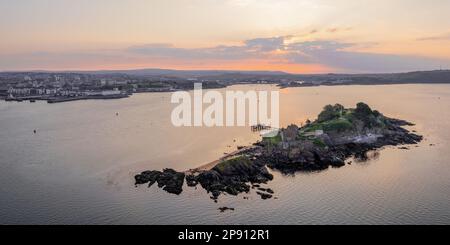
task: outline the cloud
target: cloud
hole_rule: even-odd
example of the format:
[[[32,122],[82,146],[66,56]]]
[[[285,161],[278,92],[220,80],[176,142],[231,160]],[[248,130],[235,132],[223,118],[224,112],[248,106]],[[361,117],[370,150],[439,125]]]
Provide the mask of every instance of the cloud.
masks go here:
[[[253,39],[245,41],[245,46],[248,48],[254,48],[259,51],[266,52],[278,50],[283,48],[286,37],[275,37],[271,38],[261,38]]]
[[[304,64],[322,64],[342,71],[357,72],[394,72],[418,70],[431,69],[435,69],[443,64],[450,64],[449,60],[436,59],[432,58],[406,55],[384,54],[351,51],[351,48],[359,46],[359,44],[338,42],[334,41],[311,41],[307,42],[300,42],[289,45],[288,50],[290,51],[287,55],[290,62]]]
[[[237,46],[229,46],[223,45],[207,48],[195,48],[191,49],[185,48],[177,48],[170,44],[150,44],[137,46],[133,46],[127,49],[128,52],[135,54],[164,58],[174,58],[190,60],[207,59],[212,59],[237,60],[255,58],[264,58],[271,52],[284,48],[284,42],[287,37],[272,37],[270,38],[257,38],[244,41],[243,45]]]
[[[352,30],[354,28],[350,27],[332,27],[334,28],[330,28],[326,29],[326,32],[331,33],[343,32]]]
[[[201,64],[203,68],[220,64],[239,64],[263,61],[268,64],[315,65],[320,65],[339,72],[393,72],[435,69],[441,66],[450,66],[450,60],[416,56],[359,52],[353,50],[365,45],[371,45],[366,43],[352,43],[335,40],[292,41],[296,39],[291,36],[283,36],[281,37],[257,38],[243,41],[240,45],[221,45],[203,48],[182,48],[166,43],[157,43],[133,46],[125,49],[76,52],[48,53],[43,52],[29,54],[13,55],[6,57],[0,61],[0,69],[10,69],[16,67],[39,67],[43,65],[50,67],[74,67],[78,64],[88,65],[109,64],[115,65],[128,64],[150,64],[162,67],[173,64],[181,65],[185,64],[194,65]],[[268,65],[267,70],[273,69]]]
[[[182,48],[178,48],[171,45],[159,45],[149,44],[147,45],[133,46],[127,49],[128,52],[135,55],[140,55],[157,58],[171,58],[188,60],[209,59],[242,59],[253,55],[250,50],[240,46],[218,46],[210,48],[198,48],[194,49]]]
[[[325,40],[321,40],[317,41],[312,41],[298,42],[290,44],[286,46],[287,49],[294,52],[299,51],[316,51],[320,50],[325,51],[336,51],[355,46],[355,44],[341,42]]]
[[[291,37],[273,37],[271,38],[259,38],[244,41],[242,46],[218,46],[210,48],[186,49],[173,47],[172,45],[153,44],[141,46],[133,47],[128,50],[132,52],[154,57],[193,60],[233,60],[262,59],[287,62],[293,64],[320,64],[340,71],[357,72],[391,72],[430,69],[438,67],[443,64],[450,64],[449,60],[436,59],[424,57],[404,55],[370,53],[351,51],[352,48],[363,46],[368,44],[351,43],[329,40],[306,41],[291,43],[285,41]],[[273,51],[283,51],[279,54],[274,54]]]
[[[327,32],[334,33],[338,31],[340,29],[336,28],[331,28],[327,30]]]
[[[446,40],[450,41],[450,33],[448,33],[446,34],[434,36],[430,36],[426,37],[418,38],[417,41],[446,41]]]
[[[116,64],[126,62],[132,62],[133,58],[123,54],[122,52],[107,50],[102,50],[100,51],[84,51],[62,52],[38,52],[4,55],[2,59],[0,59],[0,70],[14,70],[47,69],[51,70],[54,69],[65,69],[78,68],[81,62],[84,67],[90,66],[92,67],[96,67],[100,64]]]

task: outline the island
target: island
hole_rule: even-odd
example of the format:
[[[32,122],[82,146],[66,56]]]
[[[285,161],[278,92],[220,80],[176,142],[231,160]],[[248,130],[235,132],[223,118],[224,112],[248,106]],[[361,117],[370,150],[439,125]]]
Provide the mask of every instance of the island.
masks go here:
[[[260,184],[266,184],[274,178],[267,168],[287,174],[291,174],[302,171],[319,171],[334,167],[343,167],[352,158],[365,159],[368,152],[388,146],[399,146],[419,144],[423,137],[407,130],[404,126],[414,126],[410,122],[385,116],[377,110],[372,110],[366,103],[358,103],[355,108],[346,108],[339,104],[325,106],[323,110],[314,121],[308,120],[303,126],[291,125],[282,129],[274,129],[262,135],[262,140],[248,147],[243,147],[236,153],[222,159],[213,166],[178,172],[172,169],[166,169],[162,171],[146,171],[136,175],[135,180],[136,185],[148,184],[149,187],[156,183],[167,192],[178,195],[182,193],[185,180],[188,187],[195,187],[199,185],[210,193],[212,199],[216,202],[221,194],[237,195],[241,193],[248,193],[253,188],[262,199],[272,198],[274,193],[270,188],[262,188]]]

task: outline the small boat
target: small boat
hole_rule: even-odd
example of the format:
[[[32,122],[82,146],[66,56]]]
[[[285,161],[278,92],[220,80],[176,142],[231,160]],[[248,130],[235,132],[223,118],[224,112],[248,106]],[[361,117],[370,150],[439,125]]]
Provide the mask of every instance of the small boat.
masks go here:
[[[32,100],[31,98],[30,103],[35,103],[37,101],[33,99]]]

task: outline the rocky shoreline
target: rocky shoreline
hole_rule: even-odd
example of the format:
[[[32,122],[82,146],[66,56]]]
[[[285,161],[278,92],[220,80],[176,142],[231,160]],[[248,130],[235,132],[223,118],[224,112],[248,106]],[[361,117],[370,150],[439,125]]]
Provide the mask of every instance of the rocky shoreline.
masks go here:
[[[317,171],[324,170],[330,167],[343,167],[350,158],[367,159],[367,153],[388,146],[414,145],[422,141],[423,137],[407,130],[403,126],[412,126],[413,124],[403,120],[388,118],[363,103],[359,103],[355,109],[345,109],[342,105],[326,106],[315,122],[307,122],[305,126],[300,127],[293,125],[279,131],[277,136],[270,138],[264,138],[253,146],[230,159],[221,161],[210,170],[179,172],[172,169],[166,169],[162,171],[146,171],[135,176],[136,186],[148,183],[149,187],[156,183],[161,188],[169,193],[180,195],[185,181],[188,187],[195,187],[199,185],[210,193],[212,199],[216,202],[221,194],[227,194],[235,196],[241,193],[249,193],[251,189],[256,189],[256,193],[263,199],[271,199],[275,192],[269,188],[262,188],[259,184],[266,184],[273,179],[273,175],[269,172],[268,168],[287,174],[291,174],[301,171]]]
[[[162,188],[169,193],[178,195],[181,194],[183,185],[184,184],[185,174],[181,172],[177,172],[172,169],[166,169],[162,171],[145,171],[140,174],[135,176],[135,185],[147,184],[148,182],[148,187],[150,187],[157,182],[159,188]]]

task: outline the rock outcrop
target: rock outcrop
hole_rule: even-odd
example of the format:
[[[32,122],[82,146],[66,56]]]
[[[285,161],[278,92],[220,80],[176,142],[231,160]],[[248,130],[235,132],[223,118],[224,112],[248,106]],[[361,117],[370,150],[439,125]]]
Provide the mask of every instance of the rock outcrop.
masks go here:
[[[181,172],[178,172],[172,169],[164,169],[162,172],[158,171],[146,171],[139,174],[135,176],[135,184],[138,185],[149,183],[149,188],[156,182],[158,183],[158,187],[161,188],[169,193],[176,194],[178,195],[182,193],[185,176],[185,174]]]
[[[344,167],[348,159],[352,157],[359,161],[371,158],[369,153],[385,146],[394,146],[416,144],[422,141],[423,137],[407,130],[403,126],[413,126],[413,124],[403,120],[389,118],[377,111],[372,110],[369,106],[363,103],[358,103],[356,108],[347,109],[338,104],[326,106],[314,122],[308,121],[304,127],[293,125],[281,130],[274,138],[265,138],[260,142],[255,143],[253,147],[244,150],[238,155],[221,162],[211,169],[184,173],[169,169],[161,171],[146,171],[135,176],[136,185],[148,183],[149,187],[157,182],[159,187],[170,193],[181,194],[185,179],[188,187],[195,187],[199,185],[210,193],[212,199],[216,201],[221,194],[237,195],[241,193],[247,193],[252,189],[257,189],[256,193],[263,199],[269,199],[273,197],[274,191],[269,188],[262,188],[260,184],[266,183],[273,179],[273,175],[268,171],[267,167],[289,174],[299,171],[315,171],[322,170],[332,167]]]
[[[197,175],[198,176],[191,175],[187,178],[193,180],[193,183],[197,182],[212,195],[211,199],[217,199],[221,193],[226,193],[232,195],[237,195],[244,192],[247,193],[250,191],[250,187],[249,183],[267,183],[268,181],[273,179],[273,175],[269,173],[265,165],[251,160],[245,156],[240,156],[233,159],[222,162],[209,171],[205,171]]]

